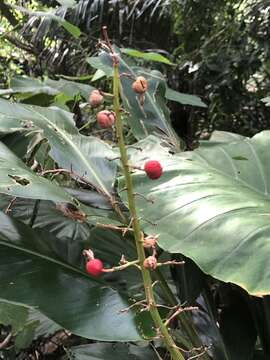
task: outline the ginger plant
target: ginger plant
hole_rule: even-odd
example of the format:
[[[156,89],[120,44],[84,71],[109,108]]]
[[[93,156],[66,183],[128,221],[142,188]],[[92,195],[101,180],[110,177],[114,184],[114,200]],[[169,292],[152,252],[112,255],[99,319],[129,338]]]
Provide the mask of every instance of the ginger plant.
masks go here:
[[[187,355],[194,352],[197,353],[188,359],[201,357],[204,359],[209,359],[205,347],[201,346],[200,347],[186,350],[179,347],[175,342],[170,332],[170,324],[173,319],[184,312],[197,309],[193,307],[183,308],[179,305],[172,306],[173,313],[169,315],[167,319],[162,319],[153,289],[154,283],[152,279],[151,272],[161,266],[166,265],[183,265],[184,262],[170,261],[159,263],[157,259],[156,242],[158,235],[153,235],[145,236],[141,228],[140,221],[137,214],[135,196],[138,195],[134,192],[131,171],[134,167],[129,164],[123,129],[121,114],[120,95],[120,86],[119,59],[112,46],[108,37],[106,27],[103,27],[103,33],[104,41],[100,43],[101,47],[109,53],[111,57],[113,65],[113,111],[105,110],[98,112],[97,117],[97,122],[101,128],[108,128],[115,127],[117,144],[119,149],[121,166],[124,179],[128,205],[129,215],[128,219],[121,213],[121,219],[125,226],[124,228],[115,226],[105,225],[104,226],[116,230],[132,232],[136,247],[137,255],[137,259],[132,261],[127,261],[122,257],[120,265],[109,269],[104,269],[102,263],[99,259],[95,259],[93,252],[89,249],[83,253],[86,258],[86,271],[93,276],[98,276],[105,272],[112,272],[126,269],[127,267],[134,266],[140,270],[143,282],[145,299],[136,303],[131,306],[140,305],[149,312],[155,325],[156,333],[156,337],[161,339],[170,355],[173,360],[185,360]],[[162,174],[163,170],[161,164],[156,160],[148,160],[140,170],[144,170],[149,179],[154,180],[159,178]],[[148,85],[146,79],[139,75],[132,84],[132,88],[142,107],[143,106]],[[90,104],[95,107],[103,103],[103,97],[99,91],[94,90],[90,96]],[[153,253],[149,257],[149,250]],[[193,330],[190,331],[191,335],[193,335]]]

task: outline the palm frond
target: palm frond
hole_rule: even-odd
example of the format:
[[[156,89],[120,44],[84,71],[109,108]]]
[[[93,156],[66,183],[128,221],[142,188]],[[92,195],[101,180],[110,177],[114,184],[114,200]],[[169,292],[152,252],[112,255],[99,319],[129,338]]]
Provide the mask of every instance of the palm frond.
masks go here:
[[[55,10],[55,15],[63,19],[80,28],[83,34],[79,40],[74,41],[70,35],[52,18],[47,17],[39,18],[35,16],[30,16],[21,32],[22,36],[30,42],[35,48],[39,49],[40,54],[40,58],[49,71],[56,72],[60,69],[67,74],[74,74],[74,64],[69,63],[71,58],[73,62],[75,57],[77,61],[76,66],[82,63],[81,59],[95,51],[95,44],[100,34],[101,25],[107,25],[112,39],[117,43],[126,46],[140,47],[142,49],[153,48],[166,48],[171,31],[171,0],[79,0],[76,5],[70,8],[63,6],[58,6]]]

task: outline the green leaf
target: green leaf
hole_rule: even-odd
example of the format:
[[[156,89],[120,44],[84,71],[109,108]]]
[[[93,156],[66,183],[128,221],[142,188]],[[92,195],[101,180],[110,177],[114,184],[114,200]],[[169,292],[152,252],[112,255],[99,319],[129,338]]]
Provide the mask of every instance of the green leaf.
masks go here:
[[[25,160],[28,159],[31,152],[29,148],[29,144],[35,143],[39,143],[40,142],[42,138],[39,132],[35,131],[30,132],[32,131],[26,132],[28,131],[22,131],[4,135],[1,139],[2,142],[17,156],[21,159]]]
[[[32,321],[34,322],[29,322],[25,324],[25,325],[22,329],[17,335],[15,339],[14,343],[16,350],[24,349],[28,347],[32,342],[34,338],[35,332],[35,330],[38,324],[38,321]]]
[[[72,198],[59,186],[37,175],[30,169],[17,157],[2,143],[0,141],[0,193],[4,193],[10,195],[35,199],[44,199],[59,202],[72,202]]]
[[[211,135],[209,142],[222,143],[226,143],[245,139],[245,137],[239,134],[233,133],[232,132],[220,131],[215,130]]]
[[[46,337],[52,334],[61,329],[60,325],[59,325],[52,320],[47,317],[34,308],[29,308],[28,313],[28,317],[27,321],[30,323],[34,323],[36,324],[35,328],[34,339],[35,339],[41,336],[46,336]]]
[[[56,204],[51,201],[46,201],[42,200],[37,202],[37,200],[18,198],[14,201],[13,197],[2,195],[0,202],[0,210],[5,211],[9,208],[9,215],[18,220],[28,225],[31,224],[31,227],[46,230],[53,234],[60,239],[65,239],[71,243],[75,243],[78,241],[86,241],[89,237],[89,225],[96,225],[96,223],[120,225],[115,218],[115,213],[110,210],[97,209],[98,203],[94,203],[93,206],[87,206],[80,202],[79,209],[74,210],[69,204],[61,203]],[[72,191],[72,199],[76,198],[79,202],[81,198],[77,196],[76,192]],[[91,199],[91,192],[87,191],[89,199]],[[73,253],[70,251],[70,258],[72,258]],[[65,190],[70,193],[70,188]],[[9,206],[11,202],[12,206]]]
[[[208,140],[201,140],[199,141],[201,149],[203,146],[204,148],[209,147],[217,146],[221,145],[225,143],[228,143],[240,140],[244,140],[246,139],[244,136],[234,133],[223,131],[219,131],[215,130],[211,135],[210,139]]]
[[[56,80],[48,79],[44,81],[44,84],[51,87],[55,89],[60,93],[62,93],[70,97],[74,98],[75,95],[80,94],[84,99],[88,100],[89,96],[90,93],[95,89],[93,86],[86,84],[78,82],[62,79]]]
[[[155,156],[161,160],[164,172],[160,179],[151,182],[141,171],[134,174],[135,191],[154,200],[154,205],[137,196],[137,204],[142,221],[143,228],[148,233],[160,234],[159,245],[168,252],[175,253],[181,253],[194,260],[201,269],[206,273],[225,282],[235,283],[253,295],[260,296],[270,294],[270,273],[268,256],[270,229],[269,221],[270,215],[270,162],[268,154],[270,143],[270,131],[265,131],[249,139],[241,140],[210,148],[201,149],[191,152],[185,152],[174,156],[161,153]],[[245,161],[233,160],[233,156],[242,156],[249,160]],[[124,185],[120,182],[120,189]]]
[[[162,63],[169,65],[173,65],[173,63],[168,59],[162,55],[158,53],[152,52],[143,52],[135,49],[125,48],[121,48],[121,52],[132,57],[141,58],[147,61],[161,62]]]
[[[112,77],[113,75],[113,71],[111,65],[106,63],[107,62],[103,62],[99,55],[95,57],[91,57],[86,59],[86,60],[91,66],[99,71],[101,71],[108,77]]]
[[[79,262],[78,254],[82,254],[85,244],[77,241],[72,248],[74,263],[68,262],[68,255],[71,250],[70,244],[53,236],[48,232],[34,230],[0,212],[0,220],[1,224],[0,233],[0,290],[1,296],[4,300],[36,307],[44,314],[62,326],[77,335],[96,340],[113,341],[140,341],[141,337],[136,329],[133,312],[119,312],[128,306],[127,298],[118,292],[105,285],[102,280],[92,278],[81,270],[83,260],[81,255]]]
[[[155,353],[148,347],[144,346],[145,347],[129,344],[125,344],[95,343],[97,344],[84,345],[71,348],[71,352],[74,360],[102,360],[106,359],[115,360],[125,360],[129,359],[136,360],[156,360],[157,358]],[[63,360],[67,360],[68,358],[64,356]]]
[[[89,236],[89,225],[85,222],[80,222],[73,218],[67,216],[68,212],[66,211],[66,204],[56,204],[50,201],[40,201],[37,205],[36,200],[19,198],[12,203],[9,213],[12,217],[28,225],[32,222],[32,215],[35,211],[36,216],[32,225],[32,228],[44,229],[61,239],[69,239],[72,241],[86,241]],[[2,195],[0,203],[0,208],[3,212],[8,206],[12,198]],[[93,209],[93,216],[96,209]]]
[[[0,89],[0,95],[22,94],[30,96],[38,94],[45,94],[53,96],[63,94],[71,98],[78,94],[82,95],[83,98],[88,99],[89,95],[93,89],[95,88],[89,85],[64,79],[56,80],[49,79],[42,81],[38,79],[24,76],[16,76],[11,79],[10,84],[10,88],[6,89]]]
[[[76,26],[72,24],[66,20],[62,19],[55,15],[51,17],[53,18],[51,19],[55,20],[65,28],[73,37],[78,38],[80,37],[81,33],[80,29]]]
[[[206,108],[207,106],[198,96],[192,95],[187,94],[176,91],[167,87],[166,90],[165,97],[169,100],[177,102],[184,105],[189,105]]]
[[[5,302],[0,299],[0,324],[6,326],[10,325],[11,329],[12,335],[16,335],[16,333],[22,329],[23,329],[28,317],[28,308],[24,306],[21,306]]]
[[[164,77],[160,72],[156,71],[149,72],[143,68],[133,66],[119,55],[119,69],[122,88],[121,94],[125,108],[129,113],[130,115],[127,120],[128,121],[134,135],[138,140],[146,137],[151,134],[157,134],[165,139],[173,145],[175,149],[179,150],[180,146],[179,139],[172,127],[170,123],[169,111],[165,104],[164,97],[166,89],[166,85]],[[145,95],[144,105],[142,107],[138,96],[132,89],[132,83],[138,75],[144,76],[148,82],[148,89]],[[112,61],[110,56],[106,52],[101,52],[98,58],[96,58],[97,68],[101,68],[107,74],[109,70],[112,71]],[[99,66],[101,62],[102,67]]]
[[[47,336],[61,329],[58,325],[35,309],[25,306],[20,305],[13,303],[4,301],[0,299],[0,324],[2,325],[11,326],[11,332],[15,339],[15,346],[17,349],[26,348],[36,338],[40,336]]]
[[[58,94],[58,90],[46,85],[38,79],[22,76],[17,76],[13,78],[12,78],[10,82],[10,88],[6,89],[1,89],[0,91],[0,95],[9,95],[18,93],[25,94],[39,94],[41,93],[50,95],[54,95]]]
[[[50,155],[58,164],[61,167],[68,170],[72,169],[76,173],[83,177],[107,196],[111,197],[110,192],[112,191],[116,173],[116,166],[115,162],[107,160],[106,158],[114,157],[114,153],[109,145],[97,138],[91,136],[87,137],[80,134],[75,126],[72,114],[61,109],[55,108],[47,108],[11,103],[6,100],[0,99],[0,133],[40,129],[49,142],[51,147]]]

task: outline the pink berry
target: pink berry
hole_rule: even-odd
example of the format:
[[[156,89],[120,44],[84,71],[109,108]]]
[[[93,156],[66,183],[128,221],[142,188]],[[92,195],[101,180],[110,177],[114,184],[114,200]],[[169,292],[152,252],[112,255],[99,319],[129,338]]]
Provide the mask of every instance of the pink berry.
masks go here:
[[[162,174],[163,170],[161,165],[159,161],[153,160],[148,160],[144,165],[144,170],[149,178],[153,180],[156,179],[158,179]]]
[[[89,98],[89,102],[92,107],[96,107],[102,104],[104,99],[103,98],[103,97],[99,90],[93,90],[90,94]]]
[[[103,264],[101,260],[97,259],[90,259],[92,260],[88,260],[86,264],[86,272],[95,277],[97,277],[101,275],[103,271]]]
[[[111,111],[105,110],[104,110],[97,113],[97,121],[99,125],[102,129],[109,128],[111,128],[115,121],[115,113]]]
[[[150,256],[146,258],[143,263],[144,267],[150,270],[152,270],[156,269],[157,265],[157,260],[154,256]]]
[[[139,94],[144,94],[147,90],[148,86],[147,81],[143,76],[138,76],[134,82],[133,81],[132,87],[133,91]]]

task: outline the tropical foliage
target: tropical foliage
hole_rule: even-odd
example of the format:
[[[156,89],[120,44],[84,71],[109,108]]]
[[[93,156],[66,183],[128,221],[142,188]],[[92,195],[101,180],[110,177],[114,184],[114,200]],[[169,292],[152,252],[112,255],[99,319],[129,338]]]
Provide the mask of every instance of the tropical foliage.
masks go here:
[[[125,359],[130,356],[137,360],[156,359],[258,360],[270,357],[270,327],[269,310],[270,276],[268,267],[270,174],[268,150],[270,143],[270,131],[256,132],[267,127],[267,48],[264,41],[267,22],[265,2],[200,2],[197,9],[194,1],[152,1],[116,2],[63,0],[58,2],[1,2],[0,7],[5,29],[0,41],[16,50],[11,58],[6,47],[1,62],[0,121],[0,357],[4,359],[31,358],[37,353],[45,357],[52,352],[58,359]],[[162,327],[158,327],[148,298],[145,275],[138,253],[130,189],[126,168],[131,176],[138,221],[144,237],[153,236],[158,243],[143,250],[146,257],[154,257],[158,264],[149,271],[158,314],[174,345],[171,349]],[[111,128],[102,128],[96,120],[99,112],[105,109],[121,119],[129,166],[123,160],[123,148],[119,139],[119,122]],[[99,278],[86,274],[84,253],[88,248],[103,262],[105,271]],[[164,172],[158,179],[150,180],[143,166],[150,159],[158,160]],[[107,48],[100,32],[100,23],[108,24],[110,35],[117,40],[112,50]],[[146,79],[148,88],[141,93],[134,92],[133,83],[139,75]],[[90,105],[89,95],[98,89],[105,101],[96,107]],[[206,128],[208,140],[201,140],[194,150],[194,133]],[[178,107],[189,125],[174,126]],[[214,129],[241,130],[241,134],[223,131],[210,132]],[[255,93],[249,89],[254,79],[259,79]],[[119,80],[115,75],[116,64],[120,73]],[[119,84],[120,104],[116,103]],[[155,35],[156,28],[162,35],[159,39]],[[165,38],[171,41],[164,49]],[[177,76],[184,77],[181,86]],[[153,31],[145,31],[148,25]]]

